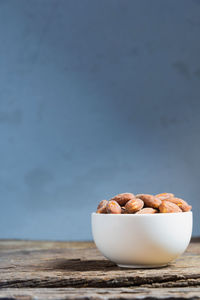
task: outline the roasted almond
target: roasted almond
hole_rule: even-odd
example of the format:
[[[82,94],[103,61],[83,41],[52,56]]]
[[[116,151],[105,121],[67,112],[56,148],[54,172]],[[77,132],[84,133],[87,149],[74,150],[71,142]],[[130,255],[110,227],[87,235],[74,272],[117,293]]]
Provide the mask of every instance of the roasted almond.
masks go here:
[[[126,207],[121,207],[121,214],[127,214],[127,212],[125,208]]]
[[[123,206],[130,200],[135,198],[134,194],[130,193],[121,193],[123,194],[119,194],[115,196],[111,199],[109,200],[113,200],[116,201],[119,205]]]
[[[136,194],[135,196],[136,198],[140,198],[141,195],[145,195],[143,194]]]
[[[182,212],[182,211],[179,207],[179,206],[171,202],[165,200],[164,199],[159,207],[159,211],[162,213],[175,213]]]
[[[114,214],[121,214],[121,208],[119,204],[115,201],[113,200],[109,200],[111,201],[108,201],[106,208],[107,213]]]
[[[142,199],[145,205],[145,206],[153,208],[157,208],[161,205],[162,201],[158,198],[152,195],[146,194],[141,194],[140,197],[140,199]]]
[[[166,200],[170,198],[174,197],[174,194],[170,193],[160,193],[162,194],[158,194],[154,196],[158,198],[161,200]]]
[[[106,207],[108,202],[107,200],[102,200],[99,204],[97,208],[96,214],[97,213],[107,213]]]
[[[180,198],[172,197],[174,198],[170,198],[166,200],[169,202],[171,202],[175,204],[184,212],[190,211],[192,209],[192,205],[191,207],[187,202]]]
[[[140,210],[137,212],[135,213],[138,214],[153,214],[158,212],[156,209],[148,207],[144,208]]]
[[[132,199],[127,202],[125,206],[126,211],[129,213],[134,213],[142,209],[144,205],[144,203],[141,199],[137,198],[133,199]]]

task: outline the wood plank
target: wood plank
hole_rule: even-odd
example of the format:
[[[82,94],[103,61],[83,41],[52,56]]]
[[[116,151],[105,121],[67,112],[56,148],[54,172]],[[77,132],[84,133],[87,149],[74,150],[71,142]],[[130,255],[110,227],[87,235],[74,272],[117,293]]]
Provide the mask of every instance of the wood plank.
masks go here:
[[[186,253],[175,262],[164,268],[143,270],[121,269],[114,264],[103,257],[96,248],[93,243],[87,242],[88,243],[75,242],[71,243],[67,242],[49,242],[27,241],[0,241],[0,288],[77,288],[88,287],[103,288],[136,287],[154,287],[158,288],[191,287],[200,286],[200,243],[191,243]]]
[[[23,289],[6,289],[0,290],[0,299],[9,300],[61,300],[67,299],[72,300],[102,300],[121,299],[119,300],[142,299],[146,300],[155,299],[162,299],[173,300],[187,299],[189,300],[200,299],[200,287],[196,288],[192,287],[188,287],[184,288],[167,288],[163,289],[157,288],[156,289],[150,288],[117,288],[113,289],[107,288],[108,289],[100,288],[102,289],[92,288],[58,288],[50,289],[52,288],[29,289],[31,288]]]

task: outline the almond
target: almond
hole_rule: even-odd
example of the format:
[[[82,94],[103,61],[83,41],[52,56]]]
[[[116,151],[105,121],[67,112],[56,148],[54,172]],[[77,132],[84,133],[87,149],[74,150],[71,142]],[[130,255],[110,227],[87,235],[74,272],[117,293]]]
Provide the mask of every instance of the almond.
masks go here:
[[[126,211],[129,213],[134,213],[142,209],[144,205],[144,203],[141,199],[137,198],[133,199],[132,199],[127,202],[125,206]]]
[[[141,194],[140,197],[140,199],[142,199],[145,205],[145,206],[153,208],[157,208],[161,205],[162,201],[158,198],[152,195],[146,194]]]
[[[139,211],[135,213],[137,214],[153,214],[158,212],[156,209],[147,207],[142,209]]]
[[[127,212],[125,208],[126,207],[121,207],[121,214],[127,214]]]
[[[165,200],[164,199],[159,207],[159,211],[162,213],[175,213],[182,212],[182,210],[175,204],[171,202]]]
[[[97,213],[107,213],[106,207],[108,202],[107,200],[102,200],[99,204],[97,208],[96,214]]]
[[[166,200],[170,198],[174,197],[174,194],[170,193],[160,193],[162,194],[158,194],[154,196],[158,198],[161,200]]]
[[[143,194],[136,194],[135,196],[136,198],[140,198],[141,195],[145,195]]]
[[[184,212],[190,211],[192,209],[192,205],[191,207],[187,202],[180,198],[172,197],[174,198],[170,198],[166,200],[175,204]]]
[[[108,201],[106,208],[107,212],[107,213],[114,214],[121,214],[121,209],[120,205],[115,201],[112,200]]]
[[[130,193],[121,193],[123,194],[119,194],[115,196],[111,199],[109,200],[113,200],[116,201],[119,205],[123,206],[130,200],[135,198],[134,194]]]

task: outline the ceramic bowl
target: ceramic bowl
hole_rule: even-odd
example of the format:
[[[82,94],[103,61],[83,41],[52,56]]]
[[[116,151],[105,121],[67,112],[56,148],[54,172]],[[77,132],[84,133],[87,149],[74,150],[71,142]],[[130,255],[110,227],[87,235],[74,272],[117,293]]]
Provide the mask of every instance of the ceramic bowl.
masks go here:
[[[138,214],[102,214],[92,213],[92,231],[94,240],[97,247],[104,256],[121,267],[138,268],[159,267],[167,265],[183,253],[186,249],[190,241],[192,232],[192,225],[193,219],[192,212],[186,212],[182,213],[178,213]]]

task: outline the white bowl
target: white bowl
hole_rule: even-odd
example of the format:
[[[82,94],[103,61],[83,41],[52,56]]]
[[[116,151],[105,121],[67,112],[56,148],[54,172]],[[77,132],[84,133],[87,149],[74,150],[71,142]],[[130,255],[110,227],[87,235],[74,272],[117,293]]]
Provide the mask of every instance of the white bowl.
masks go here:
[[[190,241],[192,232],[192,212],[185,212],[183,213],[143,214],[102,214],[92,213],[92,231],[94,240],[97,247],[104,256],[121,267],[137,268],[158,267],[166,265],[182,254],[186,249]]]

